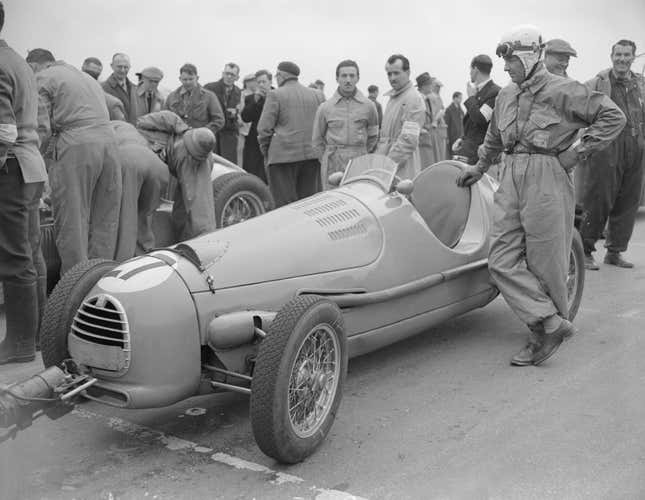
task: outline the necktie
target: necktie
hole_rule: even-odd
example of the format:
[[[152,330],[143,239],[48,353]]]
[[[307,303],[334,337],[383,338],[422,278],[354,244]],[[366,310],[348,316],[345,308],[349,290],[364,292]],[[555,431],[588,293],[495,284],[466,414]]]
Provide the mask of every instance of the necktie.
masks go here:
[[[149,113],[152,112],[152,93],[148,92],[147,95],[147,108]]]

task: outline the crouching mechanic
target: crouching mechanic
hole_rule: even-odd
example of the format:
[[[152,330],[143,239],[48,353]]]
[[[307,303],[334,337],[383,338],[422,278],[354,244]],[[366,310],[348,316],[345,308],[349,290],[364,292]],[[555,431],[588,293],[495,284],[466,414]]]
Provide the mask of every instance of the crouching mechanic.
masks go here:
[[[489,254],[489,269],[497,286],[509,305],[530,330],[528,344],[510,361],[514,366],[537,365],[548,359],[575,330],[568,318],[568,299],[566,283],[574,220],[574,192],[570,170],[582,156],[604,148],[619,134],[625,123],[625,116],[612,101],[602,94],[591,91],[578,82],[549,74],[541,60],[543,45],[539,30],[533,26],[523,25],[515,28],[502,38],[496,54],[505,60],[505,70],[513,81],[500,91],[489,127],[476,165],[467,167],[456,182],[461,186],[469,186],[478,181],[501,152],[506,152],[505,164],[500,175],[500,185],[495,195]],[[578,129],[588,127],[580,139],[576,140]]]
[[[216,225],[212,187],[210,176],[213,164],[211,152],[215,144],[215,135],[206,127],[191,129],[176,113],[166,110],[141,116],[137,122],[137,129],[148,141],[152,150],[157,153],[168,166],[170,173],[177,178],[178,185],[175,194],[171,218],[176,239],[181,241],[216,230]]]
[[[168,167],[150,148],[147,141],[137,130],[133,125],[124,121],[112,121],[111,124],[117,140],[119,158],[122,169],[122,192],[117,243],[115,259],[121,261],[131,258],[136,254],[141,254],[155,248],[155,239],[152,227],[152,219],[153,213],[160,205],[161,186],[168,184]]]

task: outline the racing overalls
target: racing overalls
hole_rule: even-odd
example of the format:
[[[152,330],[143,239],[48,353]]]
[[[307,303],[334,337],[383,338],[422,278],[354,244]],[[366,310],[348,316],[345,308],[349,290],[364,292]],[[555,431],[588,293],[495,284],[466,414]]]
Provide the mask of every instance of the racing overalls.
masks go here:
[[[485,171],[503,150],[507,154],[500,173],[500,184],[494,198],[489,255],[489,270],[499,290],[518,317],[529,326],[534,326],[555,314],[568,318],[567,278],[574,217],[574,192],[570,170],[575,164],[577,154],[584,154],[604,148],[620,133],[625,122],[624,114],[607,96],[590,90],[579,82],[549,74],[540,61],[530,77],[519,85],[511,83],[500,91],[489,128],[479,154],[479,167]],[[578,130],[587,126],[579,144],[574,145]]]
[[[122,183],[115,136],[110,124],[103,90],[97,82],[75,68],[63,62],[58,62],[36,74],[40,100],[46,112],[39,114],[39,129],[43,142],[51,137],[48,153],[52,156],[49,168],[49,177],[57,247],[61,260],[61,275],[80,261],[95,258],[114,259],[117,239]]]
[[[378,139],[378,115],[375,105],[357,89],[355,95],[348,97],[343,97],[338,91],[318,108],[314,121],[313,136],[313,147],[321,162],[321,177],[323,189],[329,189],[328,176],[335,172],[343,172],[349,160],[373,151]]]
[[[614,77],[611,70],[606,70],[586,84],[591,88],[609,96],[625,114],[627,122],[625,127],[615,141],[607,148],[590,156],[582,166],[580,191],[581,196],[579,201],[588,213],[581,231],[586,254],[595,251],[595,246],[608,220],[605,247],[611,252],[622,252],[626,250],[632,233],[640,201],[643,181],[643,162],[645,109],[642,94],[638,84],[637,76],[632,73],[628,79],[620,81]]]

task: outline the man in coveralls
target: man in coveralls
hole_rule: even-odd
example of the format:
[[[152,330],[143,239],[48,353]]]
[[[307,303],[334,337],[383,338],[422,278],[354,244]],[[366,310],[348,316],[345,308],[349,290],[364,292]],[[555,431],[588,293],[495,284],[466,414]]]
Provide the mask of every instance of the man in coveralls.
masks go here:
[[[502,38],[496,54],[505,60],[504,70],[508,72],[512,82],[500,91],[489,127],[476,165],[467,167],[456,182],[461,186],[470,186],[479,180],[503,150],[507,155],[500,176],[500,185],[495,195],[489,254],[489,269],[498,288],[511,308],[528,327],[531,333],[527,345],[511,359],[511,364],[519,366],[540,364],[551,356],[563,341],[575,333],[574,326],[568,320],[568,297],[566,284],[574,219],[574,191],[570,170],[582,156],[606,147],[621,131],[625,123],[625,116],[607,96],[590,90],[578,82],[550,74],[541,60],[543,44],[539,29],[523,24],[513,29]],[[578,129],[588,127],[577,141]]]
[[[356,86],[360,77],[359,69],[357,63],[351,60],[345,60],[338,64],[336,71],[336,77],[338,84],[338,89],[331,98],[320,105],[316,113],[313,131],[313,147],[321,162],[321,183],[324,189],[330,189],[328,178],[332,173],[344,171],[349,161],[356,157],[370,153],[374,150],[378,139],[378,115],[375,105],[358,90]]]
[[[110,125],[104,92],[98,83],[89,76],[62,61],[56,61],[51,53],[44,49],[32,49],[27,56],[27,61],[35,72],[40,100],[44,110],[39,115],[39,132],[44,143],[50,141],[47,151],[52,155],[49,176],[57,248],[61,259],[61,275],[82,261],[94,258],[112,259],[115,255],[122,185],[121,170],[114,133]]]

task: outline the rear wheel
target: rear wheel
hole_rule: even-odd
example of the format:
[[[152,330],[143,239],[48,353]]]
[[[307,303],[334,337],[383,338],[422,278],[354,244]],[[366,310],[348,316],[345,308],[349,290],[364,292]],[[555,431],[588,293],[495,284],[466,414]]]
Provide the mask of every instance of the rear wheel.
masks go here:
[[[290,301],[279,311],[259,349],[252,380],[250,410],[252,427],[257,444],[264,453],[283,463],[298,463],[313,453],[326,437],[332,425],[342,397],[342,389],[346,375],[348,358],[342,313],[336,304],[319,296],[302,296]]]
[[[243,172],[234,172],[217,177],[213,182],[213,191],[216,221],[217,227],[220,228],[235,224],[262,214],[271,209],[273,204],[269,189],[263,181],[254,175]]]
[[[43,316],[40,337],[42,355],[45,367],[57,365],[69,357],[67,338],[70,330],[73,318],[85,297],[103,275],[116,267],[118,263],[114,261],[102,259],[95,259],[82,262],[73,267],[63,275],[48,299]]]
[[[584,249],[582,239],[578,230],[574,230],[570,255],[569,268],[566,281],[569,307],[568,318],[571,322],[575,318],[581,303],[583,293],[585,277],[584,258]]]

